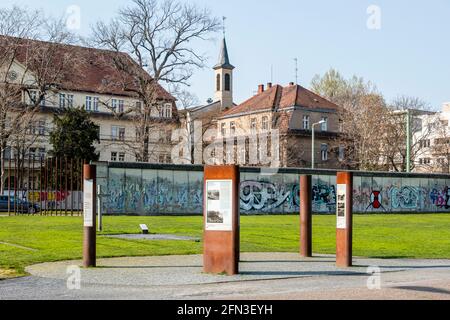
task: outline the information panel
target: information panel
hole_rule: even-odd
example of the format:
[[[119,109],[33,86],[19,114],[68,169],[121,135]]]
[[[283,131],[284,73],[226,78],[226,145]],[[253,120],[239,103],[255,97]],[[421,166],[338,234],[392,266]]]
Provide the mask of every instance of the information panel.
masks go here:
[[[84,183],[83,198],[84,196],[83,203],[84,225],[86,227],[93,227],[94,212],[93,185],[93,181],[91,178],[90,180],[86,179],[85,178]]]
[[[206,207],[205,230],[210,231],[232,231],[232,204],[233,200],[232,191],[232,180],[207,180],[206,183]]]
[[[346,184],[338,184],[337,187],[337,201],[336,205],[337,215],[337,228],[340,229],[346,229],[347,225],[346,224]]]

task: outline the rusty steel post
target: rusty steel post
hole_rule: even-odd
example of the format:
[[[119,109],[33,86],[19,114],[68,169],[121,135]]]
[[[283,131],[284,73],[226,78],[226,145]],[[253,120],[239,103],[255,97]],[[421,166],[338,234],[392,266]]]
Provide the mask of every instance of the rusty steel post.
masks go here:
[[[312,198],[311,194],[312,186],[312,179],[311,175],[301,175],[300,178],[300,253],[301,257],[312,257]]]
[[[205,166],[204,173],[204,200],[203,204],[204,218],[204,237],[203,260],[203,268],[204,272],[217,274],[224,273],[231,275],[235,275],[239,273],[239,254],[240,250],[239,241],[240,237],[239,208],[239,182],[240,178],[239,167],[233,165],[231,166]],[[217,197],[220,204],[220,208],[214,207],[213,211],[220,211],[211,213],[215,214],[222,214],[222,225],[219,218],[217,226],[211,227],[211,225],[217,222],[208,221],[207,203],[208,199],[207,186],[208,183],[213,183],[216,181],[220,181],[224,183],[223,188],[209,196],[213,197]],[[227,223],[221,211],[226,208],[230,216],[227,215]]]
[[[84,189],[83,214],[84,212],[84,228],[83,251],[83,266],[87,268],[96,266],[96,224],[95,220],[96,212],[96,166],[87,164],[83,168],[84,183],[86,188]],[[89,188],[89,190],[85,189]]]
[[[337,215],[336,238],[336,266],[346,268],[352,266],[352,218],[353,196],[352,197],[353,189],[353,174],[349,172],[339,172],[337,175],[336,205]]]

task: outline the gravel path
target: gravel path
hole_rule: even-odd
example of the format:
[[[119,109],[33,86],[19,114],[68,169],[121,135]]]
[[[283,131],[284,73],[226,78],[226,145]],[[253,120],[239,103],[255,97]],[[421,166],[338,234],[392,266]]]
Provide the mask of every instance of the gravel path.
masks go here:
[[[241,255],[240,276],[217,276],[202,273],[202,259],[201,255],[99,259],[97,269],[81,269],[81,288],[77,290],[67,290],[67,266],[80,265],[80,261],[70,261],[40,264],[26,268],[32,276],[16,279],[0,281],[0,299],[255,299],[259,300],[270,299],[450,299],[450,260],[368,259],[355,259],[353,268],[339,269],[334,266],[334,257],[321,255],[308,259],[300,259],[297,254],[287,253],[251,253]],[[368,290],[367,283],[370,276],[367,272],[370,266],[379,267],[380,290]]]

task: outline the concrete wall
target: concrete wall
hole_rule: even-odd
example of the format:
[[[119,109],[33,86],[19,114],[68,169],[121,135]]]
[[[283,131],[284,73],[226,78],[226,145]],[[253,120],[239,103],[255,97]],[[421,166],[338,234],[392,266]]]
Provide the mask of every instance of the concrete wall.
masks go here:
[[[166,215],[171,214],[201,214],[203,197],[203,172],[201,166],[146,165],[138,164],[106,164],[98,167],[98,182],[107,193],[103,206],[105,211],[110,214]],[[373,173],[356,172],[354,179],[354,211],[366,213],[413,212],[450,212],[450,176],[436,175]],[[334,214],[336,198],[335,176],[336,172],[327,170],[282,169],[276,175],[265,175],[255,168],[241,168],[241,179],[240,202],[241,214],[282,214],[297,213],[299,209],[299,174],[313,174],[313,212],[323,214]]]

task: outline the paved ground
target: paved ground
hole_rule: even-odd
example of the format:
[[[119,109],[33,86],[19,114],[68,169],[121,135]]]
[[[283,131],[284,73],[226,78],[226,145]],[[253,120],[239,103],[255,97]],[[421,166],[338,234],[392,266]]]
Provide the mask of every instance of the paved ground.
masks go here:
[[[185,236],[180,236],[168,234],[122,234],[118,235],[107,235],[103,237],[105,237],[122,239],[139,240],[165,240],[186,241],[200,241],[200,238],[197,238]]]
[[[254,299],[258,300],[271,299],[450,299],[450,260],[355,259],[353,269],[339,269],[334,266],[334,258],[330,256],[319,256],[309,259],[300,259],[297,254],[285,253],[254,253],[242,254],[240,266],[241,274],[233,277],[202,274],[202,259],[200,255],[188,256],[126,258],[99,259],[97,269],[81,269],[81,289],[67,290],[68,277],[67,266],[79,265],[80,261],[49,263],[32,266],[26,270],[33,276],[15,279],[0,281],[0,299],[199,299]],[[379,268],[380,274],[371,277],[367,272],[370,266]],[[367,282],[375,286],[379,278],[380,289],[368,290]]]

